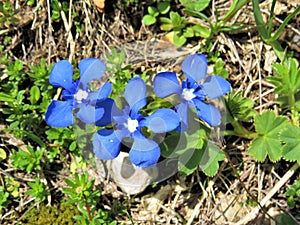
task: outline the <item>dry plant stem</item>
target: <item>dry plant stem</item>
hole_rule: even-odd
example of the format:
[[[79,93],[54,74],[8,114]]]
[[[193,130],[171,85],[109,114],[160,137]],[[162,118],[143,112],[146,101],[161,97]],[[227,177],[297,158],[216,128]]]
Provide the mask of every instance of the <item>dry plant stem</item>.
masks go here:
[[[258,204],[257,209],[258,209],[257,212],[258,214],[260,208],[265,214],[269,216],[269,218],[273,219],[274,220],[263,207],[264,206],[259,203],[261,202],[258,202],[257,198],[253,195],[245,185],[243,181],[237,171],[235,167],[234,166],[233,162],[232,162],[230,157],[228,153],[225,151],[223,151],[229,163],[231,168],[232,168],[233,172],[237,177],[241,185],[248,195]]]
[[[272,198],[275,194],[291,177],[299,167],[300,165],[297,163],[295,163],[286,173],[275,185],[263,199],[259,202],[259,206],[255,207],[248,215],[234,225],[242,225],[246,224],[257,217],[258,214],[260,209]]]

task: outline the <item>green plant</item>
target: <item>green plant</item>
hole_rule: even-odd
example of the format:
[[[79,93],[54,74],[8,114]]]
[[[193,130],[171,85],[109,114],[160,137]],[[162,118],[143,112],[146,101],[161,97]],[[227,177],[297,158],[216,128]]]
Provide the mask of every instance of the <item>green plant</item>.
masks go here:
[[[27,183],[28,185],[31,189],[25,193],[35,198],[35,201],[38,202],[46,200],[46,198],[49,194],[50,192],[47,188],[46,190],[45,184],[41,182],[39,178],[35,178],[35,182],[29,182]]]
[[[51,9],[51,17],[53,20],[57,20],[61,19],[61,15],[60,11],[68,12],[69,8],[69,2],[65,1],[59,2],[61,1],[56,0],[52,0],[50,1]]]
[[[213,23],[211,20],[203,11],[208,7],[211,1],[210,0],[200,1],[191,1],[181,0],[180,2],[184,8],[185,15],[181,16],[178,12],[170,12],[169,18],[165,17],[161,17],[160,20],[161,24],[160,28],[165,31],[172,31],[173,41],[175,46],[179,47],[183,45],[187,42],[188,38],[199,37],[205,38],[207,41],[207,46],[209,43],[219,32],[228,32],[242,29],[244,27],[242,24],[228,25],[231,20],[241,8],[249,2],[249,0],[242,0],[244,1],[235,0],[227,12],[224,17],[220,18],[219,19],[217,9],[215,13],[216,15],[215,21]],[[152,19],[153,23],[155,21]],[[191,16],[192,18],[187,17]]]
[[[148,26],[153,24],[157,22],[157,18],[160,14],[163,15],[169,12],[170,8],[170,2],[169,0],[165,1],[167,0],[160,2],[157,3],[157,7],[149,6],[148,5],[147,11],[148,9],[148,14],[144,15],[142,21],[144,24]]]
[[[109,225],[117,224],[110,218],[108,213],[100,209],[97,209],[96,204],[98,201],[101,194],[100,190],[94,190],[94,184],[95,180],[93,179],[89,181],[88,173],[84,172],[82,175],[75,174],[75,179],[71,179],[69,178],[65,179],[65,181],[69,187],[63,188],[63,193],[69,195],[69,199],[67,200],[67,204],[76,204],[78,208],[82,215],[77,215],[73,218],[81,222],[78,224],[86,225],[111,224]]]
[[[31,173],[33,169],[40,170],[41,170],[41,162],[43,158],[44,152],[44,148],[37,147],[36,149],[31,148],[33,147],[27,146],[27,150],[29,151],[25,151],[20,149],[17,151],[13,151],[13,153],[10,157],[12,160],[13,165],[17,168],[24,170],[26,170],[27,173]]]
[[[110,77],[109,75],[109,80],[112,84],[113,90],[112,96],[118,96],[124,89],[128,81],[132,78],[137,75],[133,70],[132,72],[132,66],[131,64],[127,65],[124,65],[126,60],[125,57],[125,52],[126,51],[122,50],[119,52],[114,48],[111,49],[111,54],[106,54],[107,61],[107,72],[112,75]],[[145,74],[141,74],[143,75],[139,75],[144,79],[146,79],[147,75]]]
[[[288,198],[287,203],[290,208],[294,208],[295,207],[297,202],[299,201],[300,195],[300,180],[296,180],[293,185],[286,190],[285,194]]]
[[[299,122],[300,100],[298,95],[300,86],[300,70],[298,61],[294,58],[288,58],[283,61],[284,62],[272,64],[272,68],[275,74],[266,78],[270,83],[274,84],[276,88],[275,87],[274,93],[280,95],[279,102],[284,109],[288,109],[291,111],[291,115],[292,123],[297,124],[297,120]]]
[[[4,27],[2,26],[9,27],[13,22],[17,22],[20,20],[15,17],[19,12],[19,9],[14,9],[13,6],[10,1],[1,1],[0,4],[0,28]]]
[[[256,25],[256,27],[263,41],[271,46],[274,50],[274,51],[279,58],[280,60],[284,60],[285,51],[284,50],[278,40],[279,37],[284,30],[288,23],[295,15],[299,13],[300,9],[300,6],[297,7],[294,12],[293,12],[286,17],[283,22],[276,31],[273,31],[273,27],[274,11],[277,0],[273,0],[272,2],[270,16],[268,23],[265,23],[263,19],[262,12],[261,12],[258,0],[252,0],[253,9]]]
[[[10,201],[8,199],[9,197],[9,193],[4,190],[4,187],[0,186],[0,212],[7,207]]]

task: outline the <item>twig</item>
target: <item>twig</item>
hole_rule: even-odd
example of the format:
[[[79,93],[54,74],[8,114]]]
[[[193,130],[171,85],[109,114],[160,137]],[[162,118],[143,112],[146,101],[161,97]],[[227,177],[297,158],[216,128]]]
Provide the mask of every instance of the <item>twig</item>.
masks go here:
[[[258,214],[261,207],[265,205],[275,194],[291,177],[299,167],[300,165],[297,163],[295,163],[285,174],[275,185],[269,192],[260,202],[259,206],[257,206],[245,217],[241,220],[238,222],[234,224],[236,225],[242,225],[246,224],[255,218]]]

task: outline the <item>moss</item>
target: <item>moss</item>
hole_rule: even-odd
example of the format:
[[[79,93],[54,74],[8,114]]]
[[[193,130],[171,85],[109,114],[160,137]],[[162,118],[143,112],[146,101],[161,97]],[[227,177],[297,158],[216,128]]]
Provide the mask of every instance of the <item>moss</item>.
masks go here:
[[[21,224],[28,225],[61,225],[71,225],[75,224],[75,220],[72,218],[76,215],[80,215],[80,213],[77,208],[76,206],[67,204],[63,201],[57,206],[59,207],[41,205],[39,210],[36,208],[31,209],[30,211],[25,214]]]

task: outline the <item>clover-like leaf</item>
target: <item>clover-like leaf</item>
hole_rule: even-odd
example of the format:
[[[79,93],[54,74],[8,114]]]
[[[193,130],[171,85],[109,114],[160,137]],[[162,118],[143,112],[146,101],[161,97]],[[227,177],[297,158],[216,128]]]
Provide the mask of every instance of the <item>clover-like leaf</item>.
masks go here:
[[[264,111],[261,115],[257,115],[254,120],[255,127],[258,134],[258,137],[253,140],[250,146],[249,150],[249,154],[255,157],[256,160],[260,161],[264,161],[267,155],[268,155],[271,161],[275,161],[279,160],[282,156],[281,148],[282,146],[281,140],[279,139],[279,135],[282,130],[284,130],[289,123],[287,118],[280,116],[276,116],[273,111]]]
[[[284,159],[289,161],[293,161],[297,160],[298,163],[300,163],[300,127],[290,125],[283,131],[282,132],[280,136],[281,140],[286,143],[282,146],[282,154]]]

